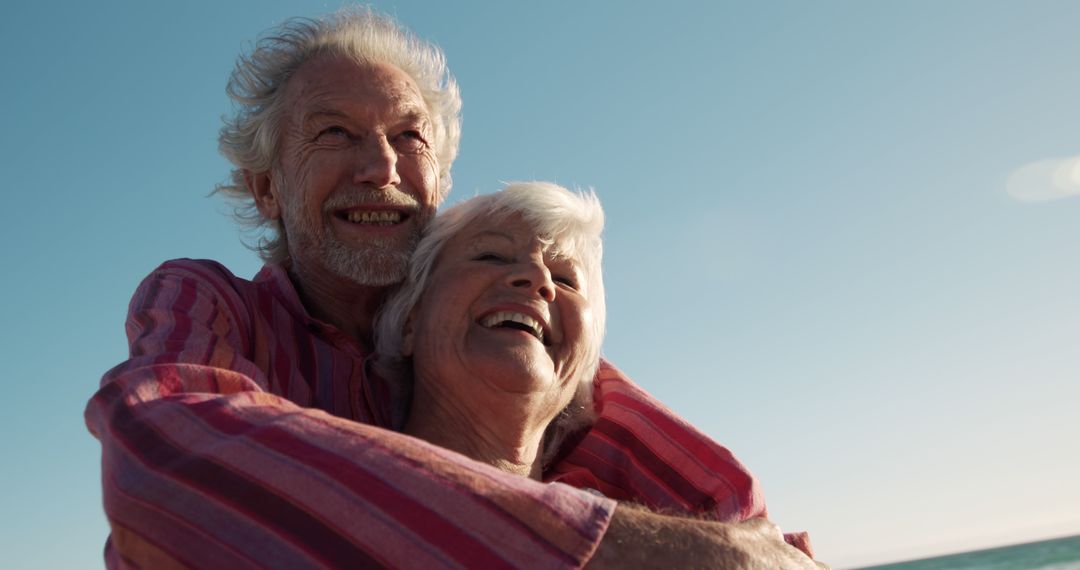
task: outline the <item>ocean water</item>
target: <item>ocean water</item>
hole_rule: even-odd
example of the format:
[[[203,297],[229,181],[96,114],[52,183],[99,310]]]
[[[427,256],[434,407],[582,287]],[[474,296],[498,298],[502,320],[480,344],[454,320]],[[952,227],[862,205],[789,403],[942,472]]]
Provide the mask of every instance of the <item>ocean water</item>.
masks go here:
[[[877,566],[867,567],[861,570],[1080,570],[1080,536],[1069,537],[943,556]]]

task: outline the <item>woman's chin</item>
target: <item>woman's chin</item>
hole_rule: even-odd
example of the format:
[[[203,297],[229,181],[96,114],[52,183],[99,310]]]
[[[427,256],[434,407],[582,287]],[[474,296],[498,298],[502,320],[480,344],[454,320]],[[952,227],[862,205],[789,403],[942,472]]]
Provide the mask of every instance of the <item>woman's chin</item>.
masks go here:
[[[524,394],[550,391],[554,375],[552,363],[546,352],[539,354],[534,351],[514,351],[509,353],[489,354],[477,359],[473,368],[474,375],[482,379],[484,384],[509,393]]]

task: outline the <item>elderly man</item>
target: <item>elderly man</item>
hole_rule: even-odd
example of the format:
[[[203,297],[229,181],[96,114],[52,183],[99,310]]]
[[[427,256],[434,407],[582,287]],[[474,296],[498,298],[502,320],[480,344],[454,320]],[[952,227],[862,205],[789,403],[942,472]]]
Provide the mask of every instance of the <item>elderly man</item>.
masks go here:
[[[290,21],[239,61],[228,88],[239,110],[221,131],[221,150],[236,166],[232,184],[220,189],[246,202],[237,213],[255,224],[267,224],[271,237],[258,245],[267,265],[252,281],[236,278],[214,261],[168,261],[146,278],[132,298],[127,325],[131,358],[108,372],[85,412],[89,429],[102,441],[105,508],[112,530],[105,553],[108,567],[581,567],[664,566],[815,567],[811,560],[782,542],[777,529],[762,519],[765,507],[755,481],[726,450],[686,425],[607,364],[596,377],[597,423],[567,446],[542,483],[503,473],[454,453],[383,428],[392,395],[366,379],[365,359],[370,353],[372,319],[389,286],[401,280],[419,234],[449,190],[458,141],[460,98],[439,51],[369,11],[355,10],[317,21]],[[693,519],[656,514],[653,510],[701,516]]]

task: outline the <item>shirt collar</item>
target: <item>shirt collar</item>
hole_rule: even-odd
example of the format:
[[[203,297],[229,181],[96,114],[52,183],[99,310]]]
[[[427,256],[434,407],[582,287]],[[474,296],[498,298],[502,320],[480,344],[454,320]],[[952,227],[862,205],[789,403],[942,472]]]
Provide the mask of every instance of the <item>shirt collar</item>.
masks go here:
[[[276,298],[295,316],[307,322],[318,322],[307,311],[300,299],[295,287],[291,281],[285,268],[281,264],[266,263],[254,278],[255,282],[269,287]]]
[[[303,304],[286,268],[282,264],[266,263],[254,279],[256,283],[268,287],[271,293],[286,309],[295,318],[306,325],[308,329],[326,339],[331,341],[340,348],[344,348],[358,355],[362,355],[367,352],[361,344],[334,325],[312,317]]]

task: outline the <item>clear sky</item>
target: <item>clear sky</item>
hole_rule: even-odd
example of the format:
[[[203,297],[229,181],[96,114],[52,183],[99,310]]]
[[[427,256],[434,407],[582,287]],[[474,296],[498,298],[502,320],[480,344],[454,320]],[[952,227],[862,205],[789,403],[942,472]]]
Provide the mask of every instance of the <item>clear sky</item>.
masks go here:
[[[787,530],[809,529],[821,558],[840,567],[1080,533],[1080,32],[1080,3],[1063,1],[771,2],[384,2],[376,5],[444,48],[464,93],[464,133],[451,202],[498,188],[501,181],[539,179],[597,189],[608,214],[606,273],[609,303],[606,355],[652,393],[735,452],[762,479],[774,520]],[[201,257],[219,259],[239,275],[253,275],[261,264],[242,245],[222,199],[206,195],[229,171],[215,147],[220,118],[229,108],[223,87],[236,55],[263,30],[289,16],[321,14],[339,7],[335,1],[75,2],[9,3],[0,22],[2,120],[0,166],[3,194],[0,376],[4,383],[0,536],[5,563],[14,568],[99,567],[107,527],[100,507],[98,445],[82,424],[82,410],[103,372],[126,357],[123,323],[128,298],[141,277],[166,258]]]

